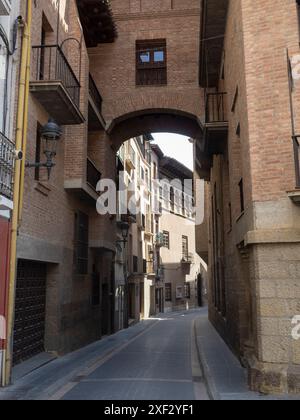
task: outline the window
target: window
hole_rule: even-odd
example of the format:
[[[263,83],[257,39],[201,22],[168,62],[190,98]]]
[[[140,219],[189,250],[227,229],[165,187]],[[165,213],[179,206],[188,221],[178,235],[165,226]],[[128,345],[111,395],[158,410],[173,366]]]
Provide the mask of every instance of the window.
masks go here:
[[[174,214],[175,210],[175,193],[174,188],[171,187],[170,192],[170,196],[171,212],[173,212]]]
[[[182,286],[178,286],[177,288],[176,286],[176,299],[179,300],[183,299],[183,288]]]
[[[88,265],[89,243],[89,220],[88,216],[78,211],[75,215],[75,229],[74,252],[74,262],[76,273],[80,275],[84,275],[88,274]]]
[[[169,283],[165,285],[165,301],[168,302],[172,302],[172,285],[173,284]]]
[[[186,262],[187,261],[189,256],[189,252],[188,237],[184,236],[182,238],[182,252],[183,258]]]
[[[136,83],[138,86],[165,85],[167,84],[167,63],[166,40],[152,40],[148,41],[136,41]]]
[[[185,286],[185,298],[187,299],[191,299],[191,287],[190,283],[186,283]]]
[[[137,256],[133,256],[133,273],[138,273],[138,264],[139,260]]]
[[[241,213],[243,213],[245,209],[244,194],[244,183],[242,178],[239,184],[240,196]]]
[[[169,232],[165,231],[163,233],[163,246],[166,248],[170,249],[170,236]]]

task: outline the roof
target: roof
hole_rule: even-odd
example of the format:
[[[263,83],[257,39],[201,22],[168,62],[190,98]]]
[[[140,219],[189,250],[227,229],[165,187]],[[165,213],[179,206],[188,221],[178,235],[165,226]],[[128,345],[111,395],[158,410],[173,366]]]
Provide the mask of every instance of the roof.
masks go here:
[[[168,157],[164,157],[160,162],[160,169],[161,173],[166,173],[166,172],[170,175],[175,175],[175,177],[178,177],[182,179],[193,179],[193,172],[184,165],[175,159],[173,158]]]

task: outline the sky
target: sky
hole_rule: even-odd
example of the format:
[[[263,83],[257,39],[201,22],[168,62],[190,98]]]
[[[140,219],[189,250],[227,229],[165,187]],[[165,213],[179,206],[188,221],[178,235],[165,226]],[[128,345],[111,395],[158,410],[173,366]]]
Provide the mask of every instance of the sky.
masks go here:
[[[193,144],[189,143],[189,138],[181,135],[166,133],[157,133],[152,135],[155,139],[154,143],[159,145],[165,155],[174,158],[187,167],[192,171],[194,166],[193,161]]]

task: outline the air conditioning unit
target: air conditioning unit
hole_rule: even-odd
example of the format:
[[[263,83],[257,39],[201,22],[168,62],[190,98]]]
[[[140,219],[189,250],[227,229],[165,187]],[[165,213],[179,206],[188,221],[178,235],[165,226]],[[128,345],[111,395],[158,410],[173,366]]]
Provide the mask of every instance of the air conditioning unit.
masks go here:
[[[11,8],[11,0],[0,0],[0,16],[8,16],[10,14]]]

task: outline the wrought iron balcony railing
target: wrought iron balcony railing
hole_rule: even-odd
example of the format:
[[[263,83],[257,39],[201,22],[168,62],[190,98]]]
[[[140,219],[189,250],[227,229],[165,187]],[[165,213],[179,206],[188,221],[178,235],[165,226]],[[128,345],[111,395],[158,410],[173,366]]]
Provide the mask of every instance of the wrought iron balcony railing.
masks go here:
[[[299,188],[300,188],[300,141],[300,136],[295,136],[293,137],[294,153],[295,162],[296,178],[296,187]]]
[[[89,93],[93,101],[97,107],[100,114],[102,113],[102,109],[103,99],[94,80],[90,74],[89,76]]]
[[[204,121],[208,124],[219,123],[224,123],[228,122],[226,106],[226,93],[209,93],[206,97],[206,121]]]
[[[15,148],[13,143],[8,139],[0,132],[0,194],[11,200],[13,197],[13,184],[14,162],[14,154]]]
[[[87,182],[92,188],[96,190],[98,182],[101,180],[101,174],[94,164],[90,159],[87,159]]]
[[[61,82],[74,103],[79,109],[80,101],[80,84],[70,64],[59,45],[41,45],[33,47],[33,61],[35,64],[35,81]]]

